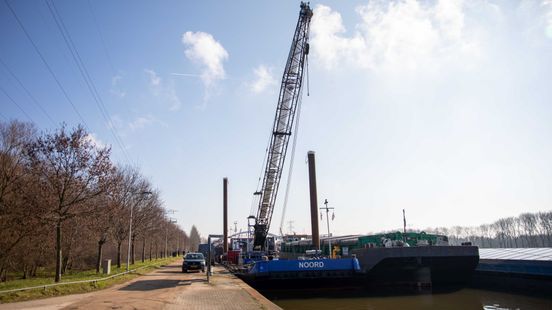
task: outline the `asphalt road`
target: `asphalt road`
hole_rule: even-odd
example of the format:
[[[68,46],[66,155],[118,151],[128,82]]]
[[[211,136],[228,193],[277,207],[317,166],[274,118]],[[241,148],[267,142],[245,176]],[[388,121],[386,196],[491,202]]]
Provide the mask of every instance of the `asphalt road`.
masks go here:
[[[205,273],[198,272],[185,274],[181,272],[181,261],[177,261],[167,266],[163,267],[153,272],[134,279],[126,283],[117,285],[107,289],[89,293],[64,296],[24,302],[5,304],[0,304],[0,310],[9,309],[144,309],[277,309],[279,308],[240,280],[236,278],[220,267],[215,267],[210,283],[207,282]]]

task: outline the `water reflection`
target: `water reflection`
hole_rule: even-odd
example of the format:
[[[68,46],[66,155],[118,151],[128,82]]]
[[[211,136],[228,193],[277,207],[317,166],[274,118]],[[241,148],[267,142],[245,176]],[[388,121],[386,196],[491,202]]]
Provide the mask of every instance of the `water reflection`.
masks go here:
[[[478,309],[492,310],[513,309],[552,309],[552,297],[539,297],[519,295],[483,290],[465,288],[456,290],[433,292],[369,292],[357,290],[335,291],[326,291],[322,293],[314,291],[291,292],[275,291],[262,293],[283,309],[314,309],[318,310],[333,309],[367,309],[371,310],[388,309]]]

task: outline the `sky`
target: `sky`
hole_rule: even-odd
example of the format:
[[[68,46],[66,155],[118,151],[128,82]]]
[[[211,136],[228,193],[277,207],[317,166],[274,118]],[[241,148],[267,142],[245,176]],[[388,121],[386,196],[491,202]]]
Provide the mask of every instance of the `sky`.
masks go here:
[[[316,151],[319,207],[326,198],[336,215],[329,225],[333,234],[361,234],[401,228],[404,208],[409,228],[469,226],[492,222],[498,218],[552,209],[552,1],[413,1],[362,1],[311,1],[314,15],[311,23],[308,94],[304,91],[288,202],[282,218],[288,167],[283,179],[270,230],[277,233],[282,222],[284,232],[308,233],[310,228],[307,151]],[[229,220],[231,229],[246,230],[248,214],[256,212],[252,194],[256,191],[277,103],[280,82],[299,12],[299,1],[101,1],[67,0],[23,1],[0,1],[0,119],[32,121],[43,131],[53,130],[63,122],[71,126],[83,123],[97,144],[111,146],[115,163],[137,167],[160,190],[165,206],[185,231],[195,224],[202,235],[222,233],[222,178],[229,178]],[[325,214],[320,229],[325,233]]]

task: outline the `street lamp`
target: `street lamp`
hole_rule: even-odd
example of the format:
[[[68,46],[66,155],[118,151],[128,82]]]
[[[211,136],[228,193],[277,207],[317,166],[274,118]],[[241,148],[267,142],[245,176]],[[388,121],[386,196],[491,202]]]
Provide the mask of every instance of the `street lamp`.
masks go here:
[[[166,224],[166,228],[165,245],[165,258],[168,257],[168,226],[177,222],[176,219],[170,218],[169,216],[169,219],[167,223]],[[170,210],[173,211],[175,210]]]
[[[325,207],[318,209],[325,210],[326,210],[327,225],[328,233],[328,241],[329,253],[331,259],[332,257],[331,240],[330,236],[329,219],[329,210],[332,209],[332,210],[335,208],[331,207],[328,207],[328,201],[326,198],[324,203],[325,205]],[[332,219],[333,221],[333,218]]]
[[[127,262],[126,269],[127,273],[129,271],[130,259],[131,250],[132,232],[132,228],[133,210],[136,205],[141,201],[146,198],[150,198],[153,193],[149,191],[142,191],[144,192],[136,193],[131,193],[134,194],[138,194],[140,195],[140,199],[133,205],[131,205],[130,211],[129,230],[128,241],[128,245]]]

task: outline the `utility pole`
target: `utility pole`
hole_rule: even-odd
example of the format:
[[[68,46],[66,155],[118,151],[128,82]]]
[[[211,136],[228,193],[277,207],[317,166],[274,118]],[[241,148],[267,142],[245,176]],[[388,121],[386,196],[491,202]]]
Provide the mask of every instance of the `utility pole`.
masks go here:
[[[330,208],[332,210],[335,208],[333,207],[328,207],[328,201],[326,198],[324,203],[325,205],[325,207],[319,209],[324,210],[326,210],[327,223],[328,237],[328,241],[329,253],[331,259],[333,255],[332,254],[331,241],[330,237],[329,218],[329,212]]]
[[[178,231],[177,236],[177,256],[181,255],[180,254],[180,231]]]
[[[168,257],[168,228],[170,224],[172,224],[177,223],[176,219],[170,218],[166,224],[166,228],[165,245],[165,257]]]

